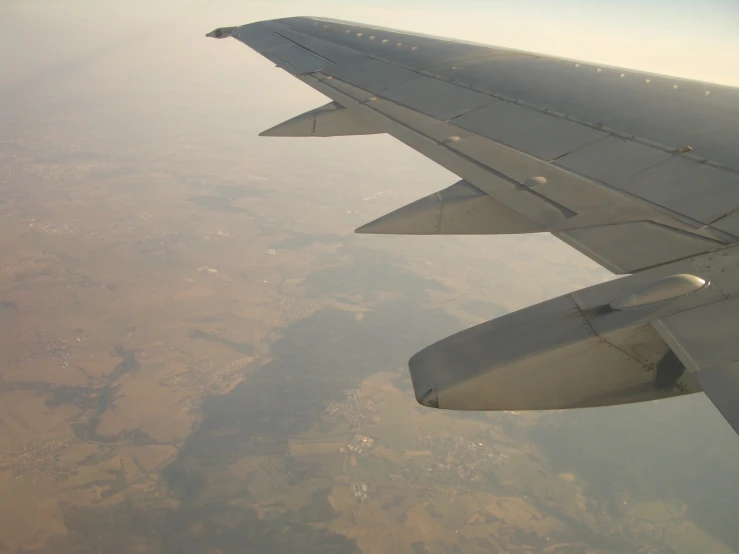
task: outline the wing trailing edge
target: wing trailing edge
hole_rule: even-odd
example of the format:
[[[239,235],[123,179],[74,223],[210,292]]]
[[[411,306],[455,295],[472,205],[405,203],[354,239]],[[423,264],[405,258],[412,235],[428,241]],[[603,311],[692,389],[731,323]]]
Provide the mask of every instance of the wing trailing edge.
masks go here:
[[[345,108],[336,102],[331,102],[325,105],[297,116],[260,133],[260,136],[277,137],[328,137],[377,134],[383,132],[351,111]]]

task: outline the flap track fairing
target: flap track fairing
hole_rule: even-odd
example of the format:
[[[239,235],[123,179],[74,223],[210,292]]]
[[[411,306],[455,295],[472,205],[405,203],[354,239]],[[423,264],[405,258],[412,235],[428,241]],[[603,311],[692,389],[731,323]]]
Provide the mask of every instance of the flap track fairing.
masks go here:
[[[533,233],[543,231],[540,227],[469,183],[463,180],[447,188],[422,198],[375,220],[359,228],[354,232],[363,234],[446,235],[507,234]]]
[[[328,137],[377,134],[383,132],[359,116],[334,101],[323,106],[290,119],[261,133],[260,136],[279,137]]]

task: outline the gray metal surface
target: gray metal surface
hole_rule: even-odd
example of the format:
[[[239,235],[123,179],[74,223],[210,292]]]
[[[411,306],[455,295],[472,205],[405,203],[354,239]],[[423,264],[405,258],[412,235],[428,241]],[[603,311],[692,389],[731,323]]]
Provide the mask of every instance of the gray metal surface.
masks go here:
[[[473,55],[479,51],[479,45],[450,41],[441,41],[436,38],[414,35],[398,30],[367,26],[359,23],[321,18],[296,17],[278,20],[281,24],[304,34],[318,37],[326,41],[351,48],[385,59],[394,63],[408,65],[418,68],[428,67],[446,60],[453,60]]]
[[[704,390],[739,433],[739,343],[737,339],[739,302],[739,89],[735,88],[329,19],[298,17],[217,29],[207,35],[216,38],[236,37],[334,102],[281,124],[266,135],[327,136],[384,131],[460,177],[462,181],[361,227],[357,232],[437,234],[550,232],[613,272],[633,274],[566,295],[463,331],[422,350],[411,359],[410,368],[417,400],[425,406],[469,410],[557,409],[642,401]]]
[[[689,369],[694,372],[739,360],[739,343],[736,339],[737,333],[736,320],[739,313],[739,296],[730,299],[671,315],[659,319],[659,327],[677,355],[681,358]]]
[[[293,44],[289,44],[284,46],[270,50],[271,55],[281,60],[296,70],[296,73],[305,73],[315,71],[323,68],[334,63],[302,47]]]
[[[366,58],[365,55],[353,49],[294,31],[288,28],[283,27],[274,31],[275,35],[302,47],[312,53],[332,62],[334,64],[353,64]]]
[[[362,89],[375,93],[382,91],[389,87],[418,77],[417,73],[401,67],[389,64],[380,60],[372,59],[363,59],[351,64],[344,64],[326,69],[327,74],[353,84]]]
[[[613,183],[622,182],[630,177],[671,159],[674,153],[616,136],[610,135],[603,139],[576,150],[556,160],[557,165],[585,176],[593,178],[603,183]]]
[[[636,222],[614,225],[583,228],[555,234],[560,238],[616,273],[628,273],[663,264],[675,259],[686,258],[703,252],[722,247],[718,243],[693,235],[688,235],[678,230],[648,222]],[[609,253],[608,258],[600,258],[600,253]]]
[[[732,211],[739,203],[739,174],[706,165],[675,154],[671,159],[634,175],[625,181],[615,181],[614,186],[656,204],[688,216],[700,222],[708,224]]]
[[[733,235],[739,238],[739,213],[732,213],[716,221],[712,226],[717,229]]]

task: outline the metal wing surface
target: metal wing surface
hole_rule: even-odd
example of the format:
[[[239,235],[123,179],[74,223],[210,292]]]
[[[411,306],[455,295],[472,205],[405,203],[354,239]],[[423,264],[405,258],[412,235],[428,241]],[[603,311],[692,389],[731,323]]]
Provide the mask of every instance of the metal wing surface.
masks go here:
[[[669,334],[669,316],[702,322],[697,336],[710,335],[720,320],[725,334],[736,336],[736,310],[728,309],[733,292],[710,285],[717,277],[705,260],[719,252],[737,266],[739,233],[739,89],[589,63],[322,18],[296,17],[217,29],[207,36],[237,38],[332,101],[262,133],[268,136],[333,136],[387,133],[456,174],[460,181],[357,229],[361,233],[424,234],[505,234],[550,232],[616,274],[639,274],[589,289],[500,318],[444,340],[413,356],[411,370],[419,403],[457,409],[549,408],[598,405],[649,399],[663,394],[629,393],[629,388],[664,382],[664,367],[677,364],[697,378],[686,384],[681,376],[671,383],[679,393],[700,391],[696,381],[715,399],[714,382],[737,385],[737,356],[729,355],[710,367],[701,361],[694,369],[688,362],[690,349],[677,347],[694,339],[689,323],[682,334]],[[495,401],[517,366],[529,379],[552,363],[552,356],[586,361],[572,365],[566,379],[545,378],[546,385]],[[677,294],[670,272],[709,282],[706,288]],[[514,349],[518,329],[539,328],[543,335],[534,346],[521,341]],[[638,301],[626,311],[625,289],[655,302]],[[694,311],[714,304],[724,316],[717,320]],[[642,368],[652,379],[623,378],[627,365],[634,376]],[[580,300],[595,295],[604,304],[585,308]],[[498,337],[503,353],[490,351],[490,336]],[[599,352],[603,343],[619,351],[620,355]],[[633,350],[637,344],[648,344],[650,355]],[[569,321],[570,335],[555,328]],[[715,400],[724,415],[734,413]],[[586,373],[595,363],[601,374]],[[613,390],[593,385],[611,383]],[[452,387],[444,393],[441,381]],[[476,393],[478,400],[463,404]]]

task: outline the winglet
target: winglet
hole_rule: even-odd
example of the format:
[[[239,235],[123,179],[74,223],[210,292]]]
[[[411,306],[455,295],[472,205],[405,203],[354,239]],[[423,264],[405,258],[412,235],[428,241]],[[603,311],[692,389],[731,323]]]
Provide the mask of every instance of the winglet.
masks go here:
[[[325,137],[359,135],[365,135],[381,133],[382,131],[337,103],[332,102],[323,106],[290,119],[261,133],[260,136],[283,137]]]

